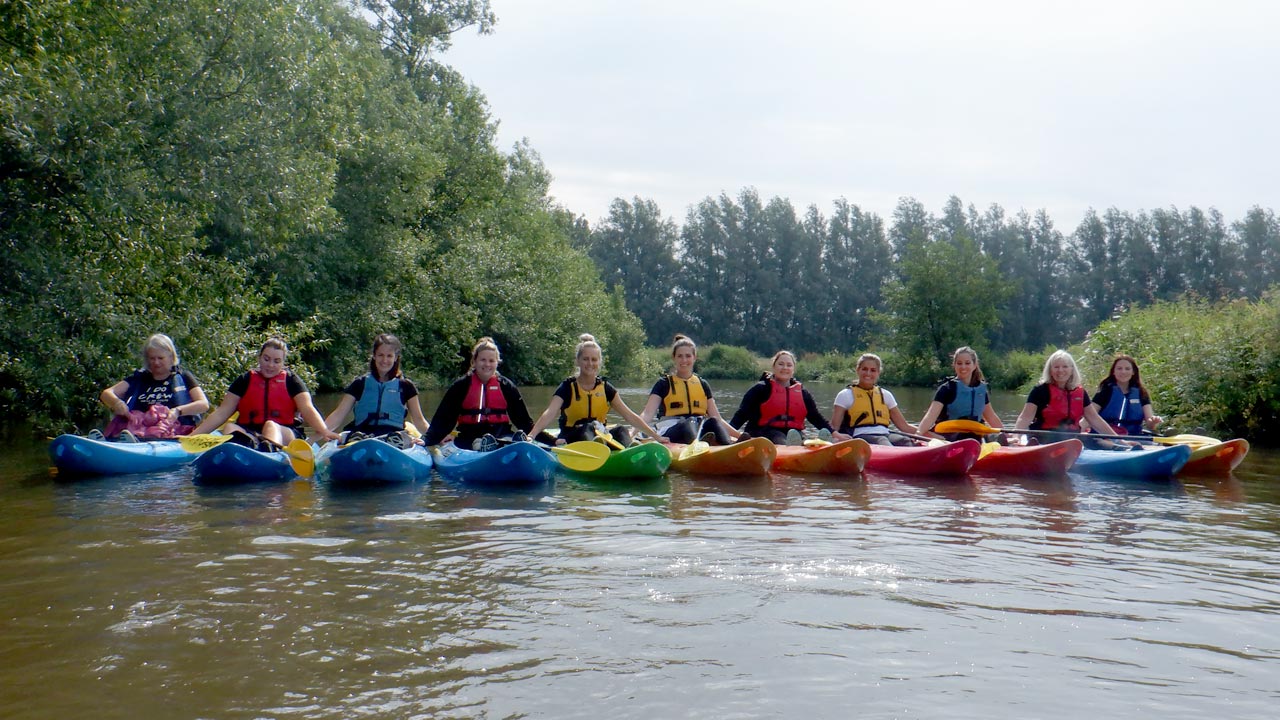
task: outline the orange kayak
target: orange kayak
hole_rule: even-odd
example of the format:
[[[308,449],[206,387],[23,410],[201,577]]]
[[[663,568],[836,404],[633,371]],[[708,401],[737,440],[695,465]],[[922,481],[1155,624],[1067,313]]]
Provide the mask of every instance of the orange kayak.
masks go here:
[[[710,475],[749,475],[758,476],[767,475],[776,455],[776,449],[773,443],[764,438],[753,438],[747,441],[724,446],[711,446],[701,443],[690,446],[675,444],[670,445],[672,457],[671,469],[678,470],[689,474]]]
[[[1065,474],[1075,462],[1084,447],[1079,439],[1068,439],[1057,442],[1041,445],[1019,446],[996,446],[977,460],[972,467],[972,472],[992,474],[1002,474],[1022,476],[1048,476]]]
[[[1248,453],[1250,447],[1248,441],[1243,439],[1232,439],[1220,443],[1203,446],[1193,450],[1190,458],[1180,471],[1180,474],[1217,475],[1224,475],[1229,473],[1240,464]]]
[[[954,442],[928,446],[913,446],[905,447],[881,445],[872,445],[870,457],[864,469],[869,472],[922,476],[961,476],[967,473],[980,454],[981,444],[975,439],[964,439]]]
[[[776,446],[776,457],[773,463],[772,469],[785,472],[839,475],[861,475],[871,453],[870,445],[863,439],[853,439],[839,443],[811,446]]]

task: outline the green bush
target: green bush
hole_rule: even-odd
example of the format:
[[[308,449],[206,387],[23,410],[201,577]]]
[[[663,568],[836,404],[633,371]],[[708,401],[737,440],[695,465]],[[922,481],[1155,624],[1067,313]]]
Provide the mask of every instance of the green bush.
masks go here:
[[[704,378],[725,379],[755,379],[759,377],[762,370],[757,357],[747,349],[741,347],[715,344],[700,349],[696,372]]]
[[[1242,301],[1213,304],[1196,301],[1165,303],[1126,312],[1117,319],[1101,324],[1091,335],[1078,357],[1091,392],[1105,375],[1115,354],[1124,353],[1137,359],[1143,381],[1151,396],[1155,412],[1165,418],[1164,433],[1194,432],[1257,439],[1273,431],[1280,418],[1280,292],[1273,290],[1257,302]]]

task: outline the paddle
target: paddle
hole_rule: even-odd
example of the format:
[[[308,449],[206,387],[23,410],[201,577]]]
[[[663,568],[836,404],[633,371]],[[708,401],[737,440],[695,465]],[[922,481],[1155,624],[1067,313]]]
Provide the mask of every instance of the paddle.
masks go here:
[[[681,451],[678,460],[683,461],[695,456],[706,452],[710,450],[710,444],[700,439],[703,427],[708,417],[704,415],[698,424],[697,429],[694,434],[694,440]]]
[[[296,438],[287,445],[282,445],[264,437],[258,436],[264,441],[283,452],[289,457],[291,466],[298,475],[304,477],[313,477],[315,468],[314,452],[311,445],[304,438]]]
[[[217,446],[232,439],[230,434],[223,435],[205,434],[198,435],[189,435],[176,437],[180,445],[185,451],[193,453],[200,453]]]
[[[1160,436],[1151,438],[1154,442],[1166,445],[1186,445],[1190,446],[1194,449],[1221,444],[1221,440],[1207,436],[1192,434],[1182,434],[1171,436]]]
[[[1061,431],[1021,429],[996,429],[976,421],[964,420],[949,420],[938,423],[933,430],[942,433],[955,432],[987,435],[988,434],[1025,434],[1039,436],[1096,440],[1131,442],[1137,441],[1146,442],[1154,442],[1154,438],[1141,436],[1114,436],[1092,433],[1082,433]]]
[[[562,446],[551,446],[539,444],[539,446],[555,454],[561,465],[571,470],[582,472],[588,472],[601,468],[611,455],[611,451],[605,445],[591,441],[581,441]]]
[[[613,436],[603,430],[598,422],[592,422],[590,428],[596,432],[596,437],[604,440],[604,444],[616,450],[626,450],[621,443],[613,439]]]

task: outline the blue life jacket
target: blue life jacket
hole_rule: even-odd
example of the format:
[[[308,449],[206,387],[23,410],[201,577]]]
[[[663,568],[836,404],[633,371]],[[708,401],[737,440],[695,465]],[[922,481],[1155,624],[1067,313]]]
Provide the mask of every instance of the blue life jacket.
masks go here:
[[[395,430],[403,430],[406,414],[405,405],[401,398],[401,377],[395,377],[384,383],[379,381],[370,374],[364,378],[363,390],[354,407],[354,416],[353,429],[370,430],[381,428]]]
[[[981,383],[977,386],[969,386],[952,377],[950,381],[956,390],[955,398],[945,407],[946,419],[953,420],[967,420],[982,421],[985,407],[988,403],[987,386],[985,382]]]
[[[1107,405],[1101,409],[1099,415],[1111,425],[1122,427],[1127,434],[1134,435],[1141,434],[1143,429],[1144,414],[1142,408],[1140,389],[1135,385],[1131,385],[1127,394],[1120,391],[1118,385],[1110,384],[1110,395]]]
[[[182,376],[179,366],[173,366],[170,377],[167,382],[172,396],[172,407],[188,404],[193,400]],[[142,368],[137,371],[126,380],[128,396],[125,402],[130,411],[137,410],[143,386],[141,379],[144,373],[149,374],[148,370]],[[179,423],[185,425],[197,425],[201,419],[201,415],[180,415]]]

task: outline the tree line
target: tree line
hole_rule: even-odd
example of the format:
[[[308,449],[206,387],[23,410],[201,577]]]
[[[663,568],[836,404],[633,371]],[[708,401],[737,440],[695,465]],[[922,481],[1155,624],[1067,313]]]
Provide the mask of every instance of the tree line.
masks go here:
[[[1000,352],[1067,345],[1125,309],[1189,296],[1205,300],[1256,299],[1280,280],[1280,225],[1272,211],[1255,206],[1241,219],[1230,223],[1215,209],[1088,212],[1071,234],[1057,229],[1045,210],[1009,214],[997,204],[982,212],[952,196],[937,216],[913,198],[902,198],[888,221],[841,198],[826,215],[814,205],[801,214],[784,197],[765,201],[750,187],[733,196],[708,197],[688,210],[682,226],[664,215],[654,200],[615,198],[605,219],[577,240],[595,261],[605,282],[620,288],[628,306],[643,321],[649,343],[660,344],[681,330],[766,354],[783,347],[810,352],[856,352],[862,348],[889,346],[914,363],[933,368],[947,367],[949,351],[964,344]]]
[[[505,351],[505,371],[522,382],[551,382],[562,374],[579,332],[595,333],[616,369],[637,353],[644,337],[640,323],[602,283],[591,260],[568,242],[578,219],[549,200],[549,175],[532,147],[496,148],[494,119],[481,92],[438,57],[457,31],[490,32],[496,20],[487,0],[301,0],[290,4],[267,0],[122,0],[88,3],[22,0],[0,13],[0,407],[11,420],[30,417],[49,430],[100,419],[94,397],[140,363],[139,348],[150,332],[167,332],[216,400],[228,379],[244,370],[267,335],[287,337],[304,377],[320,388],[341,387],[364,368],[376,333],[396,332],[406,343],[405,366],[421,381],[458,375],[474,339],[490,334]]]

